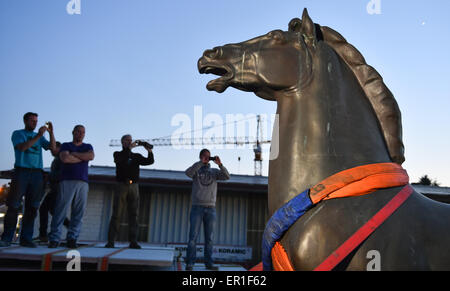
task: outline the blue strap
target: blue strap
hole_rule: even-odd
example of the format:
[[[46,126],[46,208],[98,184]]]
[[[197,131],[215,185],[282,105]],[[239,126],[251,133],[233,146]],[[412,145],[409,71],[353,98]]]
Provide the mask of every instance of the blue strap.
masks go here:
[[[309,196],[309,189],[308,189],[289,201],[275,212],[268,222],[263,235],[262,244],[262,253],[263,271],[269,271],[273,270],[271,254],[272,249],[275,244],[292,225],[309,209],[313,206],[313,204]]]

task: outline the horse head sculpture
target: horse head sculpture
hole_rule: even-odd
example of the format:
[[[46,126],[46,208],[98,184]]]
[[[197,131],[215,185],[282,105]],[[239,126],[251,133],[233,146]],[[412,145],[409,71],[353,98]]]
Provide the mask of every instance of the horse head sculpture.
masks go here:
[[[375,69],[366,64],[363,56],[336,31],[314,23],[305,8],[302,19],[294,18],[289,22],[288,31],[274,30],[264,35],[239,43],[226,45],[206,50],[198,62],[199,73],[212,73],[220,77],[207,83],[207,89],[221,93],[229,87],[253,93],[264,99],[277,102],[277,112],[279,128],[279,156],[269,162],[269,213],[273,213],[304,190],[339,172],[364,165],[384,163],[394,163],[401,165],[405,159],[402,138],[401,114],[395,99]],[[414,191],[411,197],[377,232],[372,235],[341,265],[339,269],[365,269],[367,250],[378,249],[383,259],[382,269],[432,269],[437,266],[450,269],[450,251],[446,250],[442,257],[442,249],[448,249],[443,242],[450,242],[450,232],[441,221],[450,218],[449,207],[431,200]],[[368,218],[402,188],[393,187],[378,190],[369,195],[324,201],[295,222],[280,240],[295,269],[313,269],[339,245],[363,220]],[[436,237],[435,245],[424,245],[423,240]],[[428,229],[417,228],[417,222]],[[391,238],[390,244],[386,244],[386,238]],[[436,236],[440,232],[441,240]]]

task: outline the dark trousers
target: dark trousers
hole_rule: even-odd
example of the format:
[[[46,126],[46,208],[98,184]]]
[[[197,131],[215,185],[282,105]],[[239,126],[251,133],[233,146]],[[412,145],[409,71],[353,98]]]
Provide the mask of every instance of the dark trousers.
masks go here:
[[[120,225],[123,213],[126,207],[128,214],[128,225],[129,229],[128,236],[130,242],[137,242],[138,219],[139,199],[139,188],[138,184],[132,184],[118,183],[117,188],[114,195],[113,207],[113,211],[109,227],[108,238],[108,242],[114,242],[120,230]]]
[[[39,210],[40,226],[39,230],[40,234],[40,236],[45,237],[47,236],[48,226],[48,216],[49,212],[53,217],[54,213],[55,203],[58,193],[58,188],[59,188],[57,183],[50,185],[50,190],[47,194],[42,202],[40,207]],[[69,226],[70,222],[71,221],[67,218],[66,217],[63,224],[67,227]]]
[[[4,220],[4,231],[2,235],[2,240],[6,242],[10,242],[13,240],[16,229],[18,216],[22,202],[22,199],[25,195],[25,209],[22,222],[22,228],[20,236],[20,241],[32,241],[34,227],[34,223],[41,200],[44,192],[43,183],[43,177],[42,170],[36,169],[15,168],[11,183],[11,190],[7,198],[7,204],[8,208]]]

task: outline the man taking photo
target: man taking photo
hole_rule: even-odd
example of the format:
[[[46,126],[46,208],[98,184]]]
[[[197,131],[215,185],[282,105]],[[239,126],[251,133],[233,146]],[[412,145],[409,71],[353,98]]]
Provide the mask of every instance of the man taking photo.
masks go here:
[[[129,248],[138,249],[142,248],[137,242],[138,220],[139,198],[139,166],[150,165],[154,163],[154,157],[151,145],[145,142],[141,144],[148,152],[147,158],[137,153],[133,153],[131,150],[139,145],[139,142],[132,142],[132,135],[124,135],[121,139],[123,149],[119,152],[114,152],[114,161],[116,164],[116,171],[117,189],[114,195],[113,210],[109,227],[108,238],[108,243],[104,246],[107,248],[114,248],[114,242],[120,229],[121,218],[126,206],[128,211]]]
[[[47,126],[40,127],[37,133],[34,131],[37,125],[38,119],[38,114],[31,112],[27,112],[23,117],[25,128],[21,130],[14,131],[11,139],[14,147],[15,157],[14,171],[11,184],[11,190],[7,199],[7,204],[8,208],[4,220],[4,231],[0,243],[0,247],[5,247],[9,246],[15,235],[17,220],[23,196],[25,196],[25,209],[22,224],[22,228],[20,236],[20,246],[35,248],[36,244],[32,242],[34,227],[34,222],[44,193],[42,149],[54,151],[56,147],[52,123],[48,121]],[[44,133],[48,130],[50,137],[50,141],[44,138]]]
[[[212,255],[213,249],[213,235],[216,219],[216,209],[215,209],[217,190],[217,180],[228,180],[230,176],[227,170],[222,163],[218,156],[212,157],[208,149],[202,149],[199,155],[200,161],[195,163],[185,171],[186,175],[193,179],[191,198],[192,205],[190,215],[190,228],[186,262],[186,271],[192,270],[196,260],[196,244],[199,234],[202,222],[203,222],[205,236],[204,256],[206,268],[210,270],[218,270],[218,267],[213,265]],[[219,169],[213,169],[210,165],[210,159],[219,166]]]

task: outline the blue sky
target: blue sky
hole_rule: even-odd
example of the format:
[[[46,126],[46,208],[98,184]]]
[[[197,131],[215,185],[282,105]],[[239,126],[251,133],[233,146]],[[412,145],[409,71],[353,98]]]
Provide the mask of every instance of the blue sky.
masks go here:
[[[314,22],[336,29],[364,55],[368,63],[377,69],[396,98],[402,111],[406,161],[404,165],[413,182],[426,173],[443,185],[450,185],[449,157],[450,59],[447,52],[450,42],[450,2],[445,0],[423,1],[381,0],[381,14],[370,15],[365,8],[370,0],[322,1],[289,1],[247,0],[207,1],[81,0],[81,15],[69,15],[66,11],[67,0],[36,1],[14,0],[1,0],[0,5],[0,135],[0,170],[13,168],[14,156],[10,139],[12,131],[23,127],[22,116],[27,111],[38,112],[41,126],[47,120],[53,121],[57,140],[70,141],[73,126],[80,123],[86,126],[86,141],[94,146],[96,158],[91,165],[113,165],[112,152],[118,149],[109,147],[109,141],[130,132],[135,138],[152,138],[170,135],[179,127],[171,125],[171,119],[179,113],[194,117],[194,105],[202,106],[203,115],[214,113],[225,119],[226,114],[273,114],[277,108],[275,103],[262,100],[252,94],[230,88],[222,94],[207,91],[205,85],[213,76],[198,74],[196,63],[204,50],[219,45],[243,41],[276,29],[286,30],[288,22],[295,17],[300,17],[303,8],[307,7]],[[155,164],[149,168],[184,170],[197,159],[198,150],[177,150],[158,146],[155,150]],[[231,150],[213,150],[213,154],[219,154],[231,173],[253,174],[253,151],[248,148]],[[48,166],[52,159],[49,153],[44,153],[44,165]],[[267,173],[268,164],[266,154],[262,172]]]

